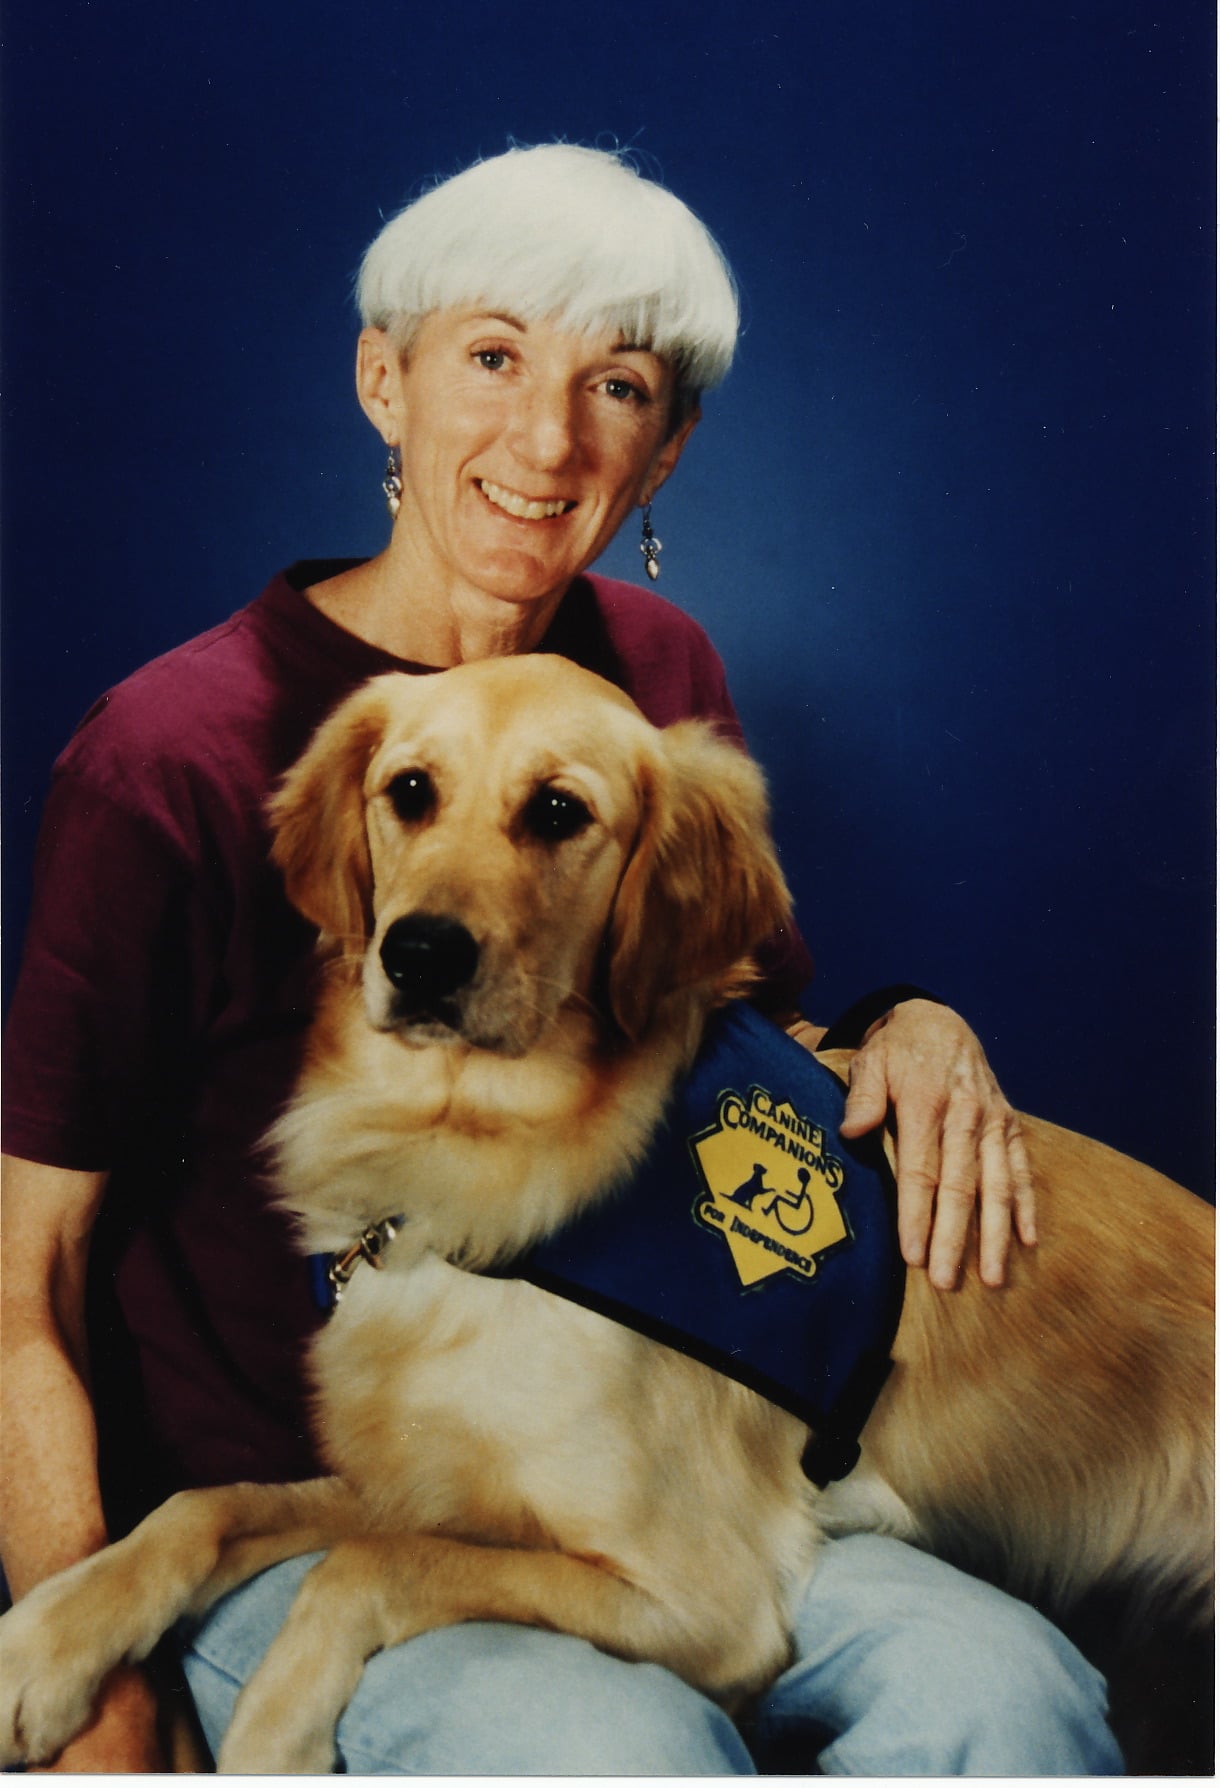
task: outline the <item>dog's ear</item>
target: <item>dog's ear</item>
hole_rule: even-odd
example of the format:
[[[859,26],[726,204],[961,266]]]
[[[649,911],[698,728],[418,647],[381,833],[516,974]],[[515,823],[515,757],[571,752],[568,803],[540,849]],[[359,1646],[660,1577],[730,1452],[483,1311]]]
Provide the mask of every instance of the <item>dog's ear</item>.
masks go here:
[[[610,924],[609,1003],[616,1022],[631,1039],[645,1033],[662,997],[701,983],[710,983],[715,997],[726,998],[750,985],[749,953],[791,916],[791,901],[770,835],[768,802],[762,774],[745,753],[701,721],[682,721],[661,734],[659,759],[644,772],[644,815],[637,842],[619,888]]]
[[[324,935],[344,948],[365,941],[373,933],[372,872],[365,823],[364,782],[373,755],[385,734],[388,696],[375,680],[344,701],[315,733],[303,755],[288,772],[268,807],[273,832],[272,859],[282,873],[288,898]]]

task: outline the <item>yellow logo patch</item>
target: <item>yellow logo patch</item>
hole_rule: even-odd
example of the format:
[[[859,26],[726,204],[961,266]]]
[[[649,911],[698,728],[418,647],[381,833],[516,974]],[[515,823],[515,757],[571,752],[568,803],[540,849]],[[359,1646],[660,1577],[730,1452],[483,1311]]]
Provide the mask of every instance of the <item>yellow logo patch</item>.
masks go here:
[[[819,1258],[852,1238],[836,1195],[846,1178],[843,1162],[827,1151],[825,1130],[796,1112],[789,1102],[778,1103],[764,1088],[751,1087],[748,1098],[732,1090],[720,1094],[716,1123],[690,1140],[707,1192],[694,1206],[695,1219],[726,1241],[743,1287],[751,1287],[777,1273],[788,1272],[805,1281],[814,1278]]]

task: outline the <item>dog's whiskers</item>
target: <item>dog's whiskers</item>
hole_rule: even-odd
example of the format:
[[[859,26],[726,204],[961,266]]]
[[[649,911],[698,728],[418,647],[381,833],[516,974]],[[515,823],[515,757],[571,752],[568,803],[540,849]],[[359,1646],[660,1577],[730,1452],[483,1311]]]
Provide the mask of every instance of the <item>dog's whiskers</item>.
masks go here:
[[[368,940],[363,934],[338,935],[334,941],[341,947],[321,959],[320,965],[324,976],[349,974],[359,969],[367,952]]]
[[[563,1011],[575,1008],[596,1019],[600,1014],[596,1002],[590,997],[569,986],[567,982],[557,978],[531,973],[528,979],[534,988],[541,989],[550,987],[560,989],[564,996],[557,1005],[551,1005],[549,1012],[537,999],[531,1004],[531,1011],[543,1018],[546,1028],[553,1031],[558,1029]]]
[[[561,1007],[573,1004],[586,1009],[591,1013],[596,1013],[597,1009],[595,1002],[588,996],[571,987],[566,981],[555,977],[550,977],[530,972],[529,981],[534,988],[560,988],[565,995],[560,1003]]]

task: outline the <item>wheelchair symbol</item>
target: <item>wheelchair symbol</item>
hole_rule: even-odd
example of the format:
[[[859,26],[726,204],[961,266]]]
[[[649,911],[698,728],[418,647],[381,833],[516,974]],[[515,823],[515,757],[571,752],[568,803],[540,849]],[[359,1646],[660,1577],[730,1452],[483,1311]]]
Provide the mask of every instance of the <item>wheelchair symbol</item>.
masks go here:
[[[804,1166],[796,1170],[801,1189],[798,1193],[775,1192],[765,1184],[763,1165],[756,1162],[750,1179],[728,1196],[730,1200],[752,1211],[755,1199],[762,1193],[771,1193],[770,1203],[760,1207],[760,1216],[773,1216],[780,1227],[787,1235],[795,1237],[806,1234],[813,1224],[814,1206],[807,1190],[810,1174]]]
[[[777,1192],[769,1204],[760,1209],[763,1216],[774,1216],[781,1228],[790,1236],[799,1236],[808,1232],[812,1225],[814,1216],[814,1206],[807,1190],[810,1174],[806,1168],[800,1167],[797,1174],[800,1185],[799,1194]],[[794,1219],[790,1222],[784,1212]]]

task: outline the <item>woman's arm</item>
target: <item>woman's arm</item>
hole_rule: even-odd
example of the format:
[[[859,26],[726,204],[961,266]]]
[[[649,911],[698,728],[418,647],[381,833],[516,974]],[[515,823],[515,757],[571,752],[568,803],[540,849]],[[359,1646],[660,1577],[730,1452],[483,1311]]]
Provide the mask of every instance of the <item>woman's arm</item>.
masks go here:
[[[0,1265],[0,1548],[11,1592],[16,1599],[45,1578],[99,1549],[108,1539],[98,1483],[96,1426],[90,1394],[83,1299],[90,1235],[105,1190],[106,1174],[75,1172],[5,1156]],[[158,1771],[167,1767],[157,1736],[155,1697],[141,1671],[123,1668],[107,1680],[92,1724],[66,1747],[54,1767],[61,1771],[104,1773]]]

